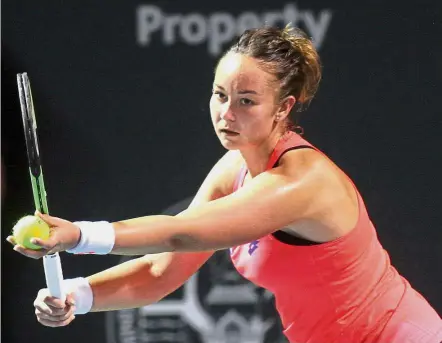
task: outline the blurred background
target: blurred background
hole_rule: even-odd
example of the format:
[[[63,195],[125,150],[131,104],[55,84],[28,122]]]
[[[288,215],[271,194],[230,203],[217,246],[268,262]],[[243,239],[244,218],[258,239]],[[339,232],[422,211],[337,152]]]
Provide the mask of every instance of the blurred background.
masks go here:
[[[2,2],[1,196],[2,200],[2,343],[22,343],[29,339],[39,342],[139,343],[143,342],[222,343],[267,343],[284,342],[271,295],[245,281],[234,272],[227,255],[220,251],[186,285],[159,304],[140,309],[79,316],[68,328],[50,329],[37,324],[32,303],[38,290],[45,286],[42,263],[16,254],[4,240],[19,217],[34,212],[16,83],[16,73],[27,72],[30,78],[39,126],[39,134],[49,207],[52,214],[71,220],[115,220],[157,213],[173,214],[185,208],[211,167],[224,152],[212,130],[208,108],[214,66],[229,42],[246,28],[272,23],[281,27],[289,22],[303,29],[315,42],[324,64],[324,77],[316,98],[300,119],[306,138],[326,153],[353,179],[363,196],[382,243],[399,271],[442,313],[442,218],[439,206],[442,202],[442,129],[440,95],[442,88],[442,3],[438,1],[303,1],[225,0],[221,2],[191,1],[55,1],[8,0]],[[62,254],[65,277],[85,276],[121,262],[117,256],[70,256]],[[161,306],[171,301],[176,304],[167,311]]]

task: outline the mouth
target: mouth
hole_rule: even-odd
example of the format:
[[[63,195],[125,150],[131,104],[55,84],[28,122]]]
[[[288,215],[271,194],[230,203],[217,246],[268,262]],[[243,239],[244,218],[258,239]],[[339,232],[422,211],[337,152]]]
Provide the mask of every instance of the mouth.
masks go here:
[[[228,135],[239,135],[239,133],[228,129],[221,129],[219,130],[221,134],[222,133]]]

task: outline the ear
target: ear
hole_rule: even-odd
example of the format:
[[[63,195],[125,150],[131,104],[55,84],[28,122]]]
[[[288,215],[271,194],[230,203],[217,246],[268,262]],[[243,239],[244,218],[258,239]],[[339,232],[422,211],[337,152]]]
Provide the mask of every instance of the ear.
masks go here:
[[[276,121],[284,121],[291,111],[296,102],[296,98],[295,97],[290,95],[291,96],[289,96],[282,100],[276,113],[275,118]]]

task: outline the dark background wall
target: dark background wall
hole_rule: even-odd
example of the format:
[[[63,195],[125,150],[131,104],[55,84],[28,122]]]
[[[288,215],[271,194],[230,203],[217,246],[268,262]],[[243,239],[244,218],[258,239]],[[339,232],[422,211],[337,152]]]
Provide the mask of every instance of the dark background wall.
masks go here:
[[[83,3],[72,1],[39,2],[26,0],[2,1],[2,179],[2,236],[4,240],[17,218],[33,211],[16,85],[16,72],[28,72],[32,83],[50,211],[55,215],[72,220],[114,220],[163,212],[174,213],[186,204],[223,150],[212,131],[208,108],[214,66],[225,43],[246,22],[253,23],[271,11],[283,18],[278,25],[290,20],[316,38],[324,67],[324,78],[317,97],[301,119],[307,138],[325,152],[353,178],[364,198],[381,240],[399,271],[442,313],[442,220],[440,208],[442,191],[441,124],[440,95],[442,88],[442,4],[438,1],[343,2],[318,0],[297,2],[256,0],[212,2],[206,1],[90,1]],[[171,296],[181,304],[189,294],[196,294],[201,309],[195,311],[206,316],[214,336],[177,311],[162,316],[142,310],[80,316],[68,328],[48,329],[35,322],[32,303],[38,290],[45,285],[41,262],[19,256],[4,242],[2,248],[2,342],[20,343],[26,340],[108,343],[133,342],[234,342],[235,327],[245,330],[242,342],[276,342],[279,338],[278,321],[271,307],[272,299],[268,294],[249,285],[231,272],[231,267],[222,252],[208,263],[196,277],[197,289],[182,289]],[[74,257],[62,254],[65,277],[88,275],[120,262],[116,256],[90,256]],[[156,23],[159,28],[150,34],[148,43],[140,30]],[[238,296],[236,300],[216,296],[235,291]],[[254,330],[254,321],[268,327],[267,331]],[[172,19],[180,24],[169,30]]]

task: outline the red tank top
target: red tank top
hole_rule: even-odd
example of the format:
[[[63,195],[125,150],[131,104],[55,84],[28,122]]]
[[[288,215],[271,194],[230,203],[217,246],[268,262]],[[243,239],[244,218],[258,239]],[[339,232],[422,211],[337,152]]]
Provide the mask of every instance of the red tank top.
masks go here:
[[[380,342],[387,325],[408,292],[415,292],[392,266],[388,255],[379,242],[373,225],[369,218],[361,196],[357,191],[359,206],[359,217],[353,230],[344,236],[330,242],[312,245],[294,245],[283,243],[270,234],[248,244],[231,248],[231,259],[238,272],[254,283],[272,292],[275,297],[275,303],[281,319],[285,334],[292,343],[309,342],[313,343],[370,342]],[[315,148],[298,135],[291,132],[279,141],[268,162],[267,170],[273,168],[285,151],[304,146]],[[235,191],[242,186],[247,170],[243,167],[235,185]]]

